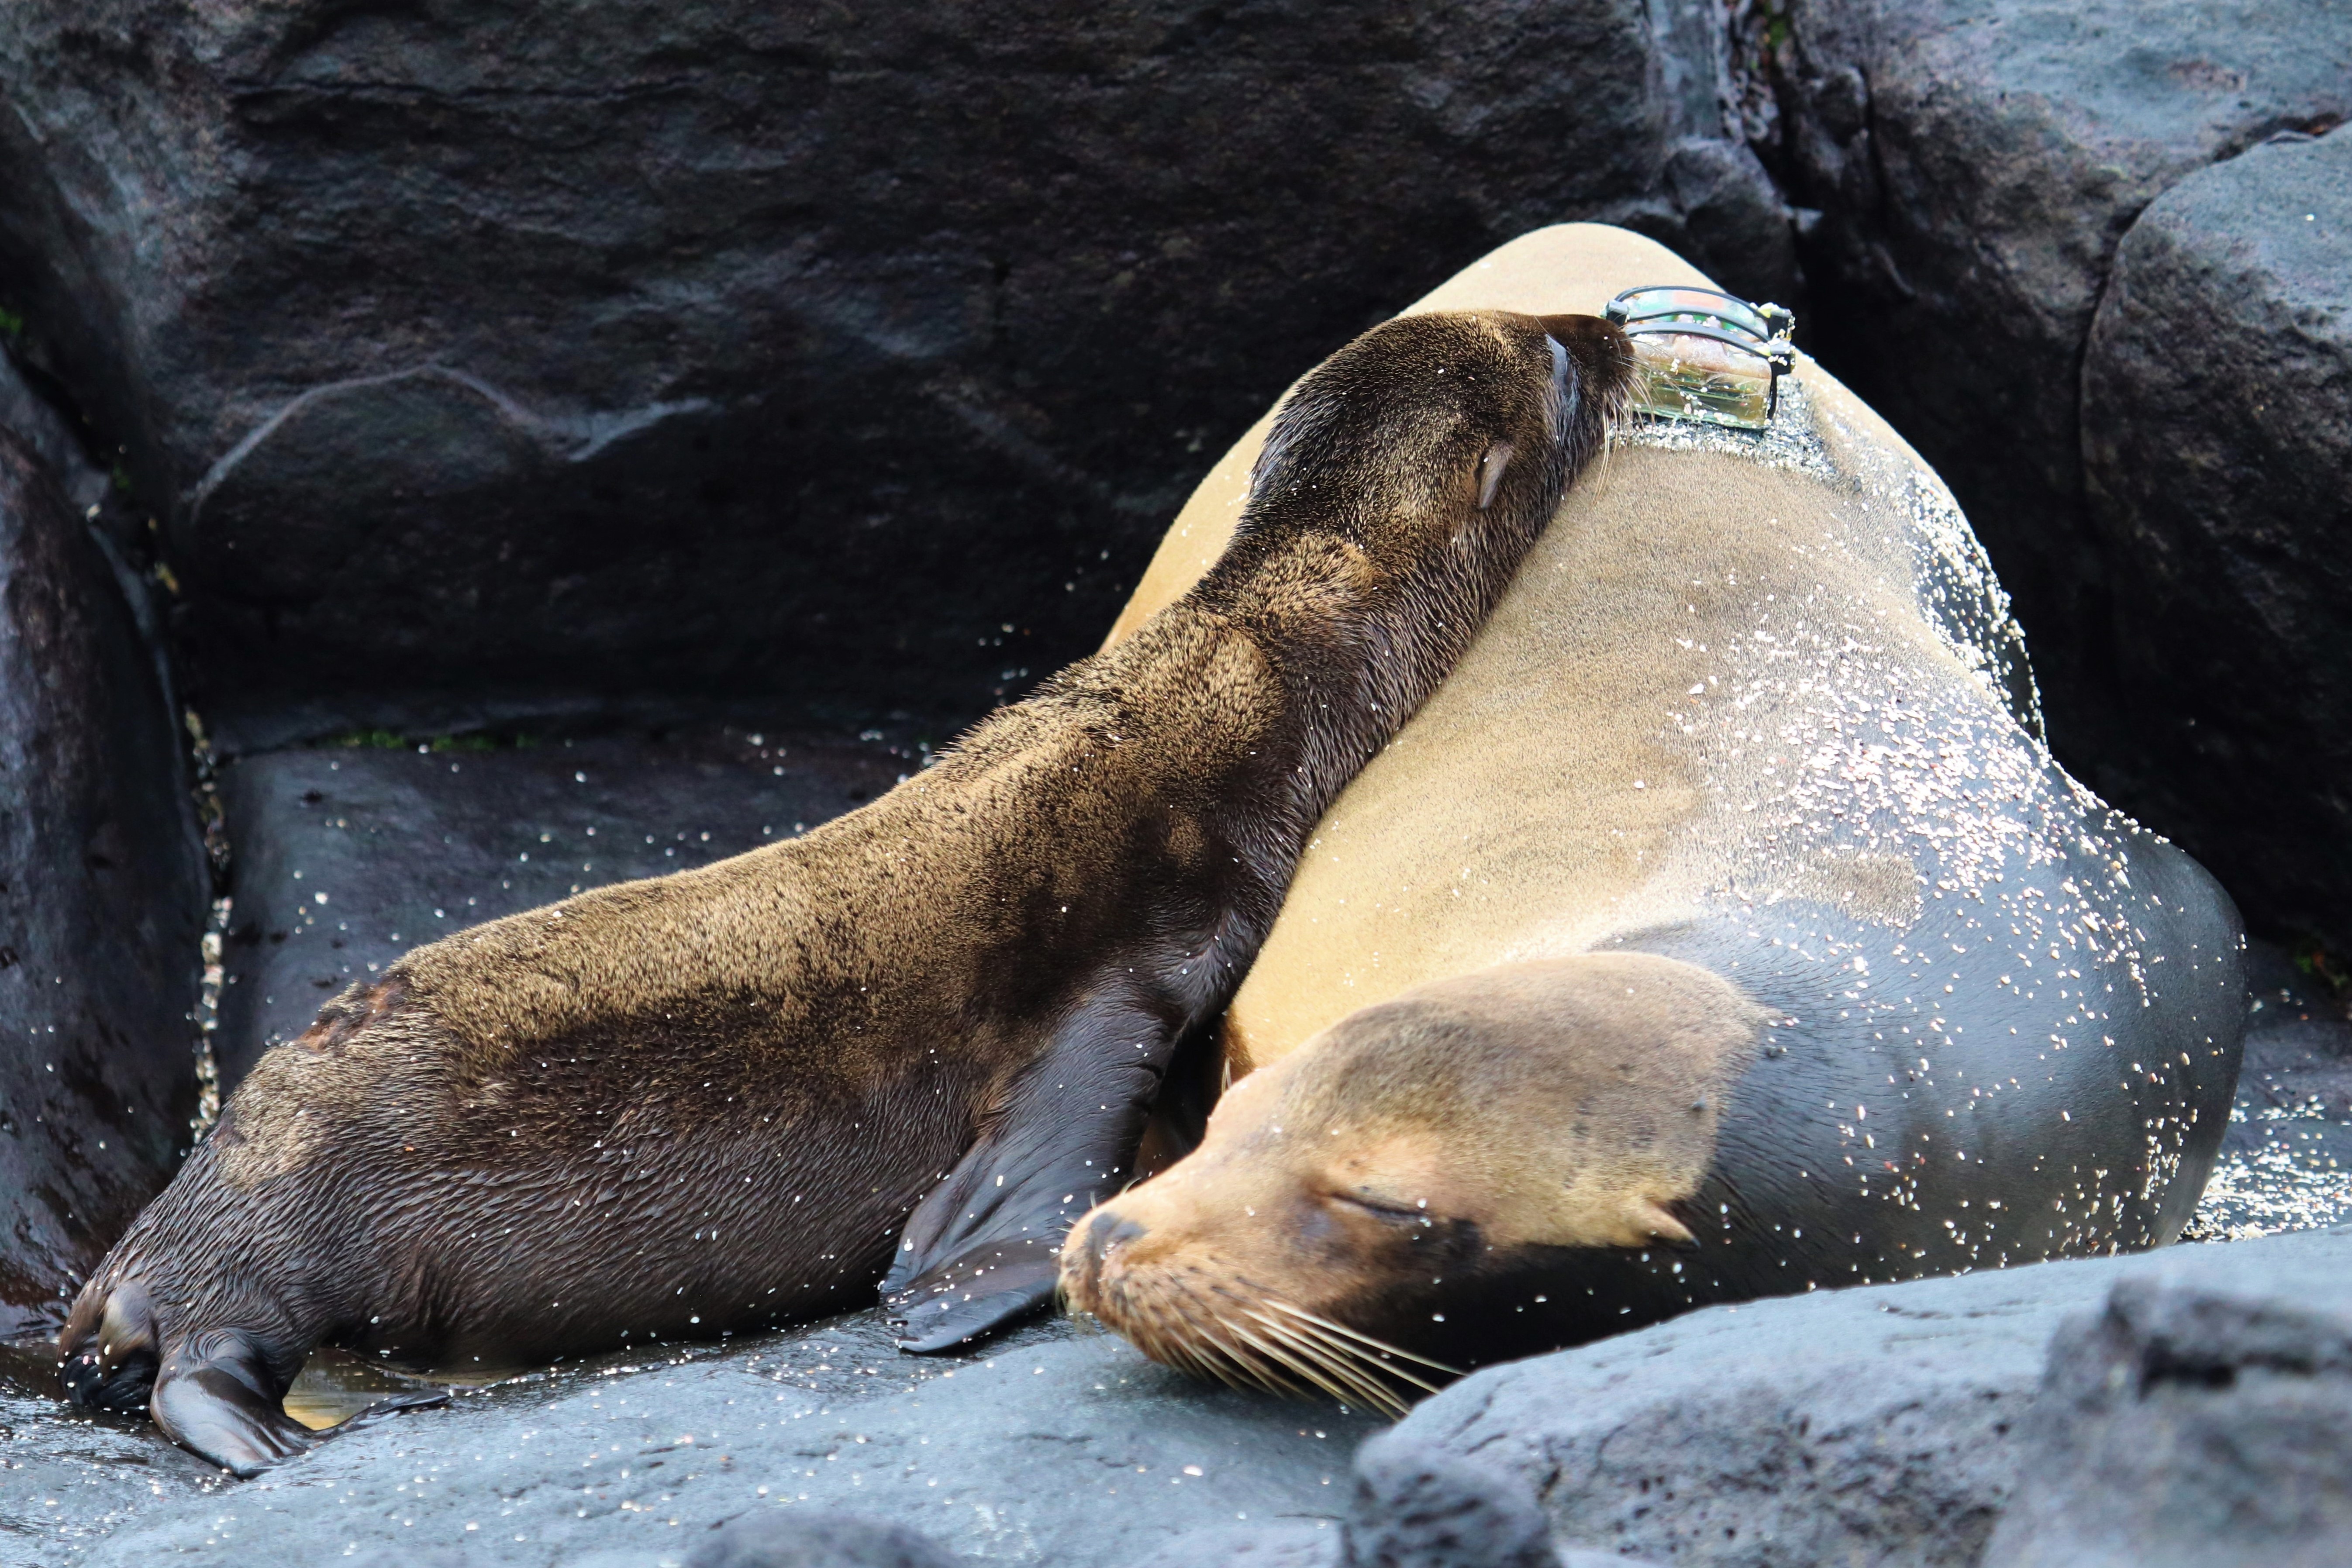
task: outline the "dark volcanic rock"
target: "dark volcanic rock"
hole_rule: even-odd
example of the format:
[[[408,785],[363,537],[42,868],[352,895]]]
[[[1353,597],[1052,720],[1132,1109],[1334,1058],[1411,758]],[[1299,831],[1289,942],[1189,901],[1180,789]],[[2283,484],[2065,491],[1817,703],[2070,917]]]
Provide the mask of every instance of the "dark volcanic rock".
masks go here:
[[[322,1562],[392,1546],[411,1553],[464,1547],[514,1568],[677,1568],[714,1528],[777,1510],[845,1511],[904,1526],[951,1551],[1008,1563],[1168,1568],[1339,1568],[1378,1561],[1453,1567],[1444,1556],[1395,1554],[1470,1523],[1525,1526],[1535,1496],[1567,1568],[1627,1559],[1728,1568],[1836,1562],[1881,1568],[1975,1563],[2021,1473],[2017,1426],[2035,1402],[2052,1332],[2131,1279],[2252,1303],[2300,1325],[2342,1313],[2340,1282],[2352,1265],[2352,1227],[1709,1309],[1621,1339],[1482,1372],[1423,1405],[1351,1472],[1345,1453],[1375,1427],[1365,1417],[1185,1383],[1113,1340],[1055,1322],[1028,1327],[968,1362],[898,1356],[877,1312],[790,1335],[528,1374],[349,1436],[252,1483],[214,1484],[141,1424],[74,1421],[11,1405],[0,1456],[44,1464],[103,1510],[96,1521],[45,1510],[0,1469],[0,1505],[20,1535],[0,1535],[0,1563],[148,1563],[163,1559]]]
[[[1391,1432],[1366,1441],[1355,1458],[1355,1494],[1344,1534],[1346,1568],[1556,1568],[1547,1521],[1530,1487],[1519,1477]]]
[[[151,657],[100,551],[47,469],[11,437],[0,433],[0,1338],[50,1325],[62,1314],[62,1296],[176,1165],[196,1105],[194,1007],[209,884],[176,735]]]
[[[81,512],[104,500],[108,477],[90,461],[77,436],[51,403],[28,381],[21,367],[4,353],[0,353],[0,428],[8,431],[48,470],[71,506]]]
[[[2101,1312],[2069,1321],[2053,1342],[2041,1394],[2021,1428],[2020,1486],[1984,1556],[1985,1568],[2334,1568],[2352,1559],[2352,1299],[2346,1294],[2347,1258],[2325,1255],[2239,1279],[2220,1268],[2167,1268],[2117,1284]]]
[[[2148,207],[2122,241],[2083,367],[2083,437],[2093,508],[2116,573],[2118,673],[2145,760],[2129,793],[2250,905],[2279,923],[2352,945],[2352,131],[2267,143],[2180,183]]]
[[[57,1397],[57,1358],[47,1342],[0,1346],[0,1568],[53,1568],[163,1500],[195,1500],[220,1484],[220,1472],[189,1454],[158,1442],[149,1424],[74,1410]],[[410,1561],[401,1568],[424,1568]]]
[[[2119,562],[2086,520],[2080,442],[2084,351],[2116,248],[2144,207],[2185,178],[2283,130],[2336,124],[2352,113],[2352,16],[2337,0],[2254,6],[2183,0],[1799,0],[1784,12],[1789,41],[1778,56],[1778,119],[1768,145],[1792,202],[1818,212],[1799,248],[1818,308],[1809,322],[1820,355],[1916,445],[1964,503],[2031,637],[2056,749],[2113,801],[2187,838],[2192,823],[2169,820],[2128,766],[2137,746],[2116,700],[2111,623]],[[2252,621],[2229,627],[2231,644],[2259,644],[2273,634]],[[2259,924],[2281,914],[2257,896],[2246,905]],[[2217,859],[2213,867],[2243,901],[2252,894]],[[2190,658],[2217,651],[2207,636]]]
[[[2352,1273],[2352,1226],[2225,1245],[2182,1247],[2136,1258],[2077,1261],[1710,1309],[1622,1339],[1481,1372],[1426,1402],[1396,1429],[1399,1436],[1516,1473],[1537,1489],[1558,1539],[1691,1566],[1751,1568],[1790,1563],[1854,1563],[1884,1568],[1973,1565],[2016,1484],[2021,1459],[2011,1432],[2034,1401],[2046,1344],[2063,1319],[2097,1306],[2118,1279],[2159,1276],[2200,1285],[2222,1282],[2242,1296],[2310,1300],[2315,1281]]]
[[[525,9],[476,0],[352,5],[341,0],[19,0],[0,10],[1,256],[42,353],[129,458],[141,498],[167,522],[206,712],[234,742],[285,730],[259,717],[285,700],[331,701],[352,723],[485,690],[738,689],[966,713],[1090,646],[1200,468],[1289,380],[1343,340],[1503,238],[1562,217],[1614,217],[1658,233],[1742,288],[1780,293],[1793,277],[1785,209],[1724,116],[1722,29],[1699,0],[1370,8],[1297,0],[1233,8],[1168,0],[1108,10],[1031,0],[955,6],[782,7],[744,0],[599,0]]]
[[[320,1005],[413,948],[475,923],[562,899],[590,886],[691,868],[795,834],[885,792],[919,763],[913,749],[795,733],[696,729],[657,737],[552,739],[524,748],[474,750],[339,745],[261,754],[225,764],[220,780],[235,859],[216,1051],[225,1090],[241,1078],[262,1050],[310,1027]]]

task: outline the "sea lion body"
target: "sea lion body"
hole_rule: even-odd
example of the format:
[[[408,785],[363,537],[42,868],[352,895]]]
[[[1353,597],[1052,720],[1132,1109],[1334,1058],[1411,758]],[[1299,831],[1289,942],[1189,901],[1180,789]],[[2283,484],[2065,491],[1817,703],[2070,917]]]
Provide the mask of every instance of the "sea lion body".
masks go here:
[[[2242,932],[2226,895],[2182,852],[2101,805],[2051,760],[2008,605],[1949,493],[1899,437],[1819,367],[1801,361],[1769,433],[1633,428],[1571,495],[1446,685],[1354,780],[1315,830],[1278,921],[1223,1023],[1224,1073],[1239,1081],[1194,1153],[1080,1225],[1065,1254],[1065,1291],[1145,1344],[1247,1374],[1247,1362],[1171,1325],[1221,1322],[1217,1300],[1268,1300],[1457,1366],[1583,1340],[1711,1301],[2159,1245],[2179,1237],[2229,1115],[2243,1016]],[[1432,299],[1591,301],[1631,286],[1706,281],[1650,241],[1578,225],[1519,240]],[[1185,538],[1162,553],[1156,592],[1181,577]]]
[[[277,1406],[307,1352],[322,1341],[428,1363],[504,1363],[775,1324],[866,1300],[884,1275],[914,1350],[955,1344],[1048,1300],[1068,1221],[1122,1179],[1174,1040],[1219,1013],[1276,910],[1302,840],[1338,788],[1442,677],[1600,439],[1624,377],[1623,338],[1603,321],[1486,313],[1390,324],[1349,345],[1302,384],[1276,428],[1244,524],[1202,581],[1126,640],[983,722],[940,762],[869,806],[805,836],[690,873],[591,891],[422,947],[324,1010],[315,1028],[266,1055],[225,1107],[219,1125],[87,1283],[60,1341],[68,1391],[87,1404],[148,1407],[173,1438],[233,1469],[254,1471],[311,1442]]]

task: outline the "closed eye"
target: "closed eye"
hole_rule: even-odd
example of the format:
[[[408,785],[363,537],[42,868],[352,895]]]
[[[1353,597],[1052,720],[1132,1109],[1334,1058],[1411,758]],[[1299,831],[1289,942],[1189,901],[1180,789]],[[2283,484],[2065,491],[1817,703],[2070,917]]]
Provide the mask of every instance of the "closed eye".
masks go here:
[[[1417,1207],[1407,1207],[1385,1203],[1358,1194],[1333,1191],[1328,1195],[1332,1202],[1392,1224],[1412,1223],[1427,1223],[1429,1218],[1426,1212]]]

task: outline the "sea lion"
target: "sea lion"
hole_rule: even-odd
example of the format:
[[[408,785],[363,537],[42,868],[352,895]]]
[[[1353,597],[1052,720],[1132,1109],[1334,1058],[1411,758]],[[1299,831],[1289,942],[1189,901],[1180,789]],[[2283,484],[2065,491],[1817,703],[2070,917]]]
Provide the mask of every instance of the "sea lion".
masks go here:
[[[1629,424],[1563,508],[1456,670],[1318,825],[1278,921],[1221,1030],[1225,1094],[1195,1152],[1080,1222],[1064,1252],[1065,1295],[1164,1361],[1253,1381],[1317,1383],[1369,1400],[1410,1367],[1370,1341],[1460,1367],[1581,1341],[1707,1302],[2141,1247],[2174,1240],[2192,1209],[2228,1118],[2245,1008],[2242,930],[2230,900],[2185,854],[2105,806],[2052,761],[2008,605],[1949,493],[1892,430],[1815,364],[1801,361],[1766,433]],[[1592,309],[1622,288],[1707,281],[1664,248],[1622,231],[1572,225],[1515,241],[1414,308]],[[1120,628],[1181,585],[1217,540],[1243,444],[1187,507]]]
[[[225,1107],[218,1126],[84,1286],[60,1339],[66,1387],[82,1404],[148,1408],[172,1439],[237,1473],[252,1473],[314,1442],[278,1405],[307,1352],[322,1342],[428,1364],[529,1362],[627,1342],[765,1327],[857,1304],[882,1280],[917,1351],[954,1345],[1049,1300],[1068,1220],[1119,1184],[1175,1038],[1219,1014],[1274,917],[1305,836],[1343,783],[1442,679],[1601,438],[1626,383],[1626,341],[1604,321],[1475,311],[1384,324],[1334,354],[1287,398],[1255,468],[1245,514],[1214,568],[1118,647],[1067,668],[877,802],[800,837],[683,875],[601,889],[421,947],[323,1009],[314,1028],[263,1057]]]

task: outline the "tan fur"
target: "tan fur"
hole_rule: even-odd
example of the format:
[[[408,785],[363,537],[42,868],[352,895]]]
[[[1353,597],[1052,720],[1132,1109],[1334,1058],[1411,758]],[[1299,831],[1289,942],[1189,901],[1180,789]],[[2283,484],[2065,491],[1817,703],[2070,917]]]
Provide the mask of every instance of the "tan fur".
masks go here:
[[[1692,965],[1645,954],[1610,952],[1506,966],[1431,984],[1358,1012],[1234,1086],[1213,1114],[1202,1144],[1166,1172],[1101,1205],[1075,1227],[1062,1255],[1064,1297],[1163,1361],[1247,1382],[1318,1383],[1341,1396],[1383,1405],[1395,1362],[1350,1331],[1388,1331],[1383,1315],[1448,1277],[1529,1248],[1633,1247],[1694,1239],[1675,1207],[1695,1195],[1715,1153],[1716,1132],[1734,1084],[1749,1063],[1767,1016],[1720,978]]]
[[[1733,883],[1749,899],[1824,895],[1861,914],[1907,926],[1921,895],[1908,861],[1823,852],[1768,865],[1700,832],[1695,750],[1672,716],[1720,699],[1726,645],[1748,629],[1764,596],[1825,593],[1872,642],[1892,640],[1925,690],[1978,679],[1919,619],[1916,575],[1895,506],[1902,482],[1937,483],[1891,427],[1809,361],[1800,368],[1834,457],[1850,470],[1882,477],[1880,493],[1842,491],[1810,477],[1714,454],[1616,448],[1574,492],[1450,680],[1336,802],[1307,847],[1279,922],[1226,1017],[1224,1047],[1235,1076],[1283,1056],[1348,1013],[1434,979],[1517,960],[1587,950],[1610,935],[1688,912],[1706,885]],[[1449,281],[1403,313],[1473,305],[1596,310],[1616,290],[1637,284],[1715,285],[1661,245],[1605,225],[1566,225],[1524,236]],[[1115,642],[1214,556],[1236,511],[1232,482],[1254,457],[1253,429],[1189,500],[1112,634]],[[1768,761],[1753,758],[1740,794],[1769,788]],[[1703,581],[1685,569],[1696,559],[1710,565]]]
[[[1351,1199],[1475,1225],[1488,1246],[1635,1246],[1659,1237],[1688,1239],[1671,1206],[1694,1194],[1714,1152],[1714,1134],[1732,1086],[1748,1064],[1765,1015],[1721,979],[1692,965],[1645,954],[1612,953],[1509,965],[1436,982],[1356,1013],[1239,1084],[1218,1105],[1201,1147],[1166,1173],[1096,1211],[1142,1229],[1102,1280],[1079,1271],[1071,1303],[1119,1323],[1116,1268],[1196,1260],[1202,1268],[1230,1268],[1289,1300],[1326,1312],[1366,1283],[1336,1272],[1328,1258],[1293,1247],[1303,1208]],[[1083,1226],[1065,1253],[1076,1258],[1087,1245]]]
[[[1325,1194],[1352,1186],[1470,1228],[1483,1248],[1638,1246],[1690,1237],[1672,1206],[1695,1193],[1714,1152],[1714,1130],[1762,1025],[1731,977],[1664,959],[1605,952],[1613,942],[1735,910],[1804,899],[1906,932],[1930,894],[1906,847],[1879,853],[1811,835],[1795,793],[1822,760],[1769,735],[1838,733],[1837,703],[1948,700],[1975,714],[2005,768],[2039,769],[1996,690],[1923,613],[1913,497],[1942,488],[1885,425],[1808,360],[1798,370],[1836,478],[1712,451],[1618,445],[1573,493],[1448,681],[1345,789],[1307,844],[1279,920],[1223,1020],[1221,1047],[1230,1090],[1199,1151],[1080,1221],[1064,1255],[1065,1291],[1155,1352],[1187,1365],[1183,1313],[1219,1293],[1265,1292],[1361,1329],[1386,1323],[1402,1279],[1380,1220],[1324,1217]],[[1592,225],[1528,235],[1449,281],[1413,310],[1485,301],[1591,310],[1628,286],[1709,281],[1651,240]],[[1195,493],[1114,632],[1112,646],[1219,547],[1255,431]],[[1780,677],[1776,650],[1824,637],[1861,651],[1849,685]],[[1440,1006],[1485,1022],[1454,1035],[1462,1060],[1433,1054],[1412,1018]],[[1622,986],[1584,983],[1631,965]]]

